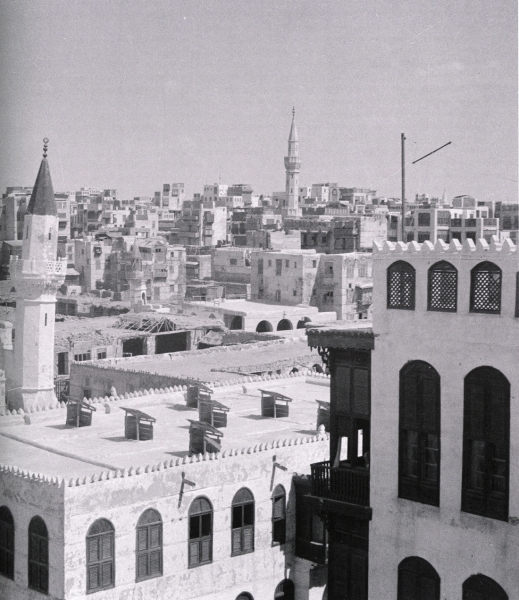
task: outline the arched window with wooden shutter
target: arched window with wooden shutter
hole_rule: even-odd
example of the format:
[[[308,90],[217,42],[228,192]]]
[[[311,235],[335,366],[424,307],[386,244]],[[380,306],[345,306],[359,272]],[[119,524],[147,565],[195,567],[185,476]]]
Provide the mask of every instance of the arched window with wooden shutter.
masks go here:
[[[284,544],[286,539],[286,495],[284,487],[281,485],[277,485],[274,491],[272,498],[272,545]]]
[[[440,577],[432,565],[425,560],[419,557],[410,557],[403,560],[398,567],[398,593],[397,600],[440,600]]]
[[[148,509],[140,517],[137,525],[136,544],[136,581],[141,581],[162,575],[163,563],[162,520],[160,515],[155,509]]]
[[[469,577],[463,584],[462,591],[463,595],[461,599],[466,600],[509,600],[509,596],[499,584],[487,576],[480,574]]]
[[[254,498],[251,492],[246,488],[241,488],[235,495],[232,502],[232,556],[240,555],[254,551]]]
[[[471,271],[470,306],[470,312],[480,313],[499,314],[501,309],[501,294],[502,272],[498,266],[491,262],[485,261],[475,266]]]
[[[468,374],[465,378],[463,466],[462,511],[505,521],[508,520],[509,482],[510,438],[510,385],[506,377],[497,369],[490,367],[479,367]]]
[[[97,591],[114,587],[115,583],[115,533],[113,525],[107,519],[97,519],[90,527],[88,531],[86,540],[87,546],[87,593],[92,593]]]
[[[29,526],[29,537],[28,541],[29,545],[28,552],[29,557],[28,566],[28,587],[43,593],[48,593],[49,585],[49,542],[48,531],[45,523],[41,517],[36,516],[31,519]]]
[[[440,261],[431,266],[428,271],[428,311],[456,312],[457,308],[457,270],[451,263],[444,261]]]
[[[213,510],[211,504],[207,498],[203,497],[199,497],[192,502],[189,509],[189,568],[212,562],[212,543],[213,521]]]
[[[7,506],[0,506],[0,574],[10,579],[14,579],[14,555],[15,550],[14,539],[14,520],[11,512]]]
[[[436,370],[425,361],[411,361],[400,370],[400,381],[399,456],[399,497],[439,507],[440,469],[440,377]]]

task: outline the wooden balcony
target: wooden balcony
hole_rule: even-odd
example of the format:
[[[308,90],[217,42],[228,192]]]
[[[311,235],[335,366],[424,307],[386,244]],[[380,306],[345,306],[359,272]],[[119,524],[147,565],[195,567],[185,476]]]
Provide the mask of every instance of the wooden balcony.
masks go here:
[[[341,467],[337,468],[331,467],[330,460],[318,463],[311,464],[311,474],[312,496],[320,497],[362,506],[369,507],[369,503],[370,479],[368,470],[360,468],[353,469]]]

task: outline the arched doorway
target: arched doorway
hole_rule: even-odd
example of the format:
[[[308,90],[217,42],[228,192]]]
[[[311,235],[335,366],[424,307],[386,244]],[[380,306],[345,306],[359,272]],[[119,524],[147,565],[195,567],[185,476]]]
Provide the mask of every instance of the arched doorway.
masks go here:
[[[296,328],[299,329],[304,329],[306,324],[306,323],[310,322],[311,319],[308,317],[304,317],[298,321]]]
[[[278,323],[277,328],[278,331],[291,330],[293,329],[293,326],[290,320],[286,319],[283,319]]]
[[[264,320],[259,322],[256,328],[256,332],[261,333],[268,332],[272,332],[273,330],[272,324],[268,321]]]
[[[230,330],[242,330],[243,328],[243,317],[239,316],[235,316],[232,320],[229,327]]]
[[[274,598],[276,600],[294,600],[295,595],[295,591],[294,584],[291,580],[286,579],[281,582],[277,586],[275,591]]]
[[[486,576],[481,574],[470,576],[463,584],[463,600],[508,600],[508,595],[498,583]]]
[[[253,596],[247,592],[242,592],[237,596],[236,600],[254,600]]]

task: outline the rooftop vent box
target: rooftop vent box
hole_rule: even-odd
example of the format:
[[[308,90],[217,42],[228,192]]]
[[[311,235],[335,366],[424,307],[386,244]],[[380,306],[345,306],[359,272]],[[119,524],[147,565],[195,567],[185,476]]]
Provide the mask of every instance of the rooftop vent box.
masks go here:
[[[208,387],[200,383],[200,384],[189,386],[187,392],[187,398],[186,403],[188,407],[194,408],[198,408],[199,400],[211,400],[212,389]]]
[[[200,398],[198,402],[199,416],[199,421],[210,425],[217,428],[222,428],[227,426],[227,412],[229,412],[229,408],[222,404],[214,400]]]
[[[292,402],[292,399],[279,393],[271,391],[261,390],[260,388],[261,396],[261,415],[264,417],[274,418],[289,417],[289,403]]]
[[[330,402],[326,401],[316,400],[318,404],[317,417],[317,422],[316,429],[319,429],[320,425],[324,425],[326,431],[329,432],[330,430]]]
[[[190,423],[190,435],[189,454],[191,455],[195,454],[216,453],[221,450],[221,438],[223,437],[223,433],[208,423],[199,422],[188,419]]]
[[[121,407],[125,412],[125,438],[127,439],[144,441],[153,439],[153,424],[156,420],[156,419],[139,410]]]
[[[97,409],[83,400],[75,400],[69,399],[67,403],[67,414],[66,425],[74,427],[79,427],[90,426],[92,423],[92,412]]]

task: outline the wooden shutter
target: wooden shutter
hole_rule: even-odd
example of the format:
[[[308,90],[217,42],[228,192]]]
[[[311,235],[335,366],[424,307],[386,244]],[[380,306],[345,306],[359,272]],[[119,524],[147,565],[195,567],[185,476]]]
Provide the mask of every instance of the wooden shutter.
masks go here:
[[[405,429],[413,429],[417,427],[417,400],[418,394],[417,377],[414,372],[408,372],[403,375],[402,387],[401,418],[401,426]]]
[[[207,562],[211,560],[211,542],[210,538],[206,539],[202,539],[201,542],[201,562]]]
[[[99,565],[95,565],[88,568],[88,590],[97,590],[100,586],[100,569]]]
[[[280,496],[274,498],[273,503],[273,519],[283,519],[285,515],[285,499],[284,495]]]
[[[139,554],[137,558],[137,578],[144,578],[149,575],[148,568],[148,555],[145,551],[145,553]]]
[[[341,414],[349,414],[351,409],[350,400],[350,367],[343,365],[337,365],[335,377],[335,387],[336,411]]]
[[[424,430],[435,432],[438,428],[439,423],[438,406],[438,380],[436,377],[424,376],[422,379],[422,401],[423,419],[422,426]]]
[[[369,401],[369,372],[365,369],[360,369],[356,368],[354,371],[354,411],[363,415],[369,416],[370,412]]]
[[[197,541],[191,541],[189,544],[189,565],[190,567],[199,565],[199,542]]]
[[[237,529],[233,529],[232,532],[232,552],[233,554],[237,554],[241,552],[241,528]]]
[[[137,549],[139,552],[142,551],[147,550],[148,546],[148,534],[147,527],[141,527],[138,529],[137,538]]]
[[[418,595],[419,600],[438,600],[439,596],[435,580],[425,575],[421,575],[418,582],[419,586]]]
[[[29,560],[39,560],[39,539],[36,535],[32,534],[29,534]]]
[[[368,558],[366,554],[352,549],[351,554],[351,569],[350,573],[351,579],[351,600],[367,600],[367,589],[368,567]]]
[[[101,583],[102,587],[107,587],[113,584],[113,566],[111,560],[110,562],[102,563],[101,566]]]
[[[113,554],[113,536],[114,535],[111,533],[100,535],[101,547],[101,559],[106,560],[112,558]]]
[[[98,543],[99,539],[97,536],[87,540],[88,552],[88,564],[93,563],[99,561],[99,545]]]
[[[254,536],[254,531],[252,526],[247,526],[243,528],[242,533],[243,533],[242,538],[243,542],[242,549],[243,552],[253,551],[254,540],[253,538]]]
[[[39,562],[42,563],[47,564],[48,562],[48,539],[46,538],[40,538],[39,543]]]
[[[161,543],[161,524],[158,524],[149,526],[149,543],[148,548],[151,549],[155,548],[160,547]]]
[[[150,553],[149,560],[149,575],[157,575],[162,573],[162,551],[154,551]]]
[[[466,397],[467,425],[467,436],[471,439],[484,439],[485,421],[485,393],[484,386],[481,384],[471,382],[466,384]]]

